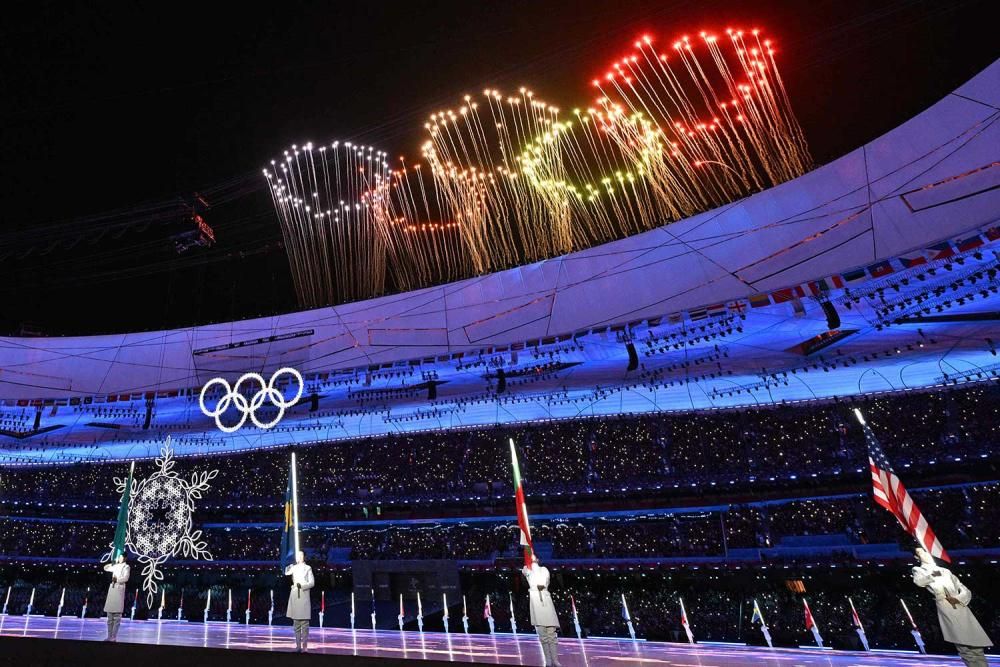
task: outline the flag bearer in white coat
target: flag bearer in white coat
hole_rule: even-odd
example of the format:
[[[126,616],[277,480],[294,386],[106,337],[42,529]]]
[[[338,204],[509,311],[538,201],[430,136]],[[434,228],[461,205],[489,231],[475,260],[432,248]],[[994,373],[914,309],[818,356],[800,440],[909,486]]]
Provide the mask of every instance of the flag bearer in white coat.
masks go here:
[[[972,596],[971,591],[949,570],[936,564],[933,557],[924,549],[918,547],[914,552],[920,564],[912,569],[912,577],[915,584],[926,589],[934,595],[943,637],[947,641],[954,644],[963,662],[970,667],[988,667],[984,649],[992,646],[992,642],[968,607]]]
[[[304,552],[300,550],[296,552],[296,562],[285,569],[285,575],[292,577],[291,589],[286,612],[286,616],[292,620],[296,641],[296,650],[300,653],[307,652],[308,635],[311,616],[311,606],[310,591],[314,586],[314,577],[311,567],[304,562]]]
[[[535,627],[543,653],[546,667],[561,667],[558,657],[558,639],[557,635],[560,625],[549,590],[550,576],[549,570],[541,565],[536,555],[532,554],[530,567],[523,567],[522,571],[528,582],[529,590],[531,624]]]
[[[113,564],[111,563],[104,565],[103,570],[112,574],[112,580],[107,595],[104,610],[107,615],[107,625],[108,633],[106,641],[116,642],[124,607],[126,585],[130,576],[130,567],[125,560],[124,555],[119,555]]]

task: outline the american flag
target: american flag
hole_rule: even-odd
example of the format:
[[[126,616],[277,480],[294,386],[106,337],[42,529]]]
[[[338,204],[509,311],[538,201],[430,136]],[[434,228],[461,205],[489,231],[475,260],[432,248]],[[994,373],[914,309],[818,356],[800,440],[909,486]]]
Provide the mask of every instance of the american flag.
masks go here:
[[[855,413],[862,426],[869,453],[869,460],[873,486],[874,501],[893,514],[903,528],[910,534],[933,556],[947,562],[951,560],[922,513],[891,466],[872,430],[867,424],[859,410],[855,408]]]

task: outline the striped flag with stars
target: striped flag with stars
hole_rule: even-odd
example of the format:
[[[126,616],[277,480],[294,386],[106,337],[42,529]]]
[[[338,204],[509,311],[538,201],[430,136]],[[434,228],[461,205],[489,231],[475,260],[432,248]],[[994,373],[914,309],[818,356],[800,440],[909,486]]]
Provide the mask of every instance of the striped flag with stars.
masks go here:
[[[903,528],[911,535],[933,556],[951,563],[951,560],[924,516],[915,503],[889,462],[873,432],[864,419],[859,409],[855,408],[855,414],[862,426],[869,454],[869,461],[873,487],[874,501],[893,514]]]

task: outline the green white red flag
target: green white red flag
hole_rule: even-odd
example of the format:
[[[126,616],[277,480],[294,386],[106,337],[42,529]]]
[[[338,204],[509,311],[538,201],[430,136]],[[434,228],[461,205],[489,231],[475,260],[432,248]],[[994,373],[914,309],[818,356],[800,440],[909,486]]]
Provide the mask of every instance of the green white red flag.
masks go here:
[[[532,563],[531,557],[533,552],[528,516],[526,507],[524,491],[514,443],[512,437],[509,441],[511,451],[514,480],[516,510],[520,534],[520,543],[524,551],[524,565],[529,568]]]

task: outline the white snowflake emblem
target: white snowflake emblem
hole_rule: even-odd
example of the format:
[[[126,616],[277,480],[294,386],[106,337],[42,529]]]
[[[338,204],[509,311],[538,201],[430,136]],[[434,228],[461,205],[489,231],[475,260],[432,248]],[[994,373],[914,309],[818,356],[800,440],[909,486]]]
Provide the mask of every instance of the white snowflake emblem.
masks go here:
[[[209,487],[209,482],[218,475],[218,470],[192,473],[190,479],[184,478],[175,470],[169,436],[156,463],[159,469],[145,480],[132,480],[128,517],[126,544],[142,564],[143,588],[147,595],[147,606],[151,607],[163,576],[160,566],[170,558],[179,555],[196,559],[213,560],[200,530],[192,530],[195,503]],[[118,494],[124,493],[127,480],[115,477]],[[102,563],[110,560],[111,552],[102,557]]]

